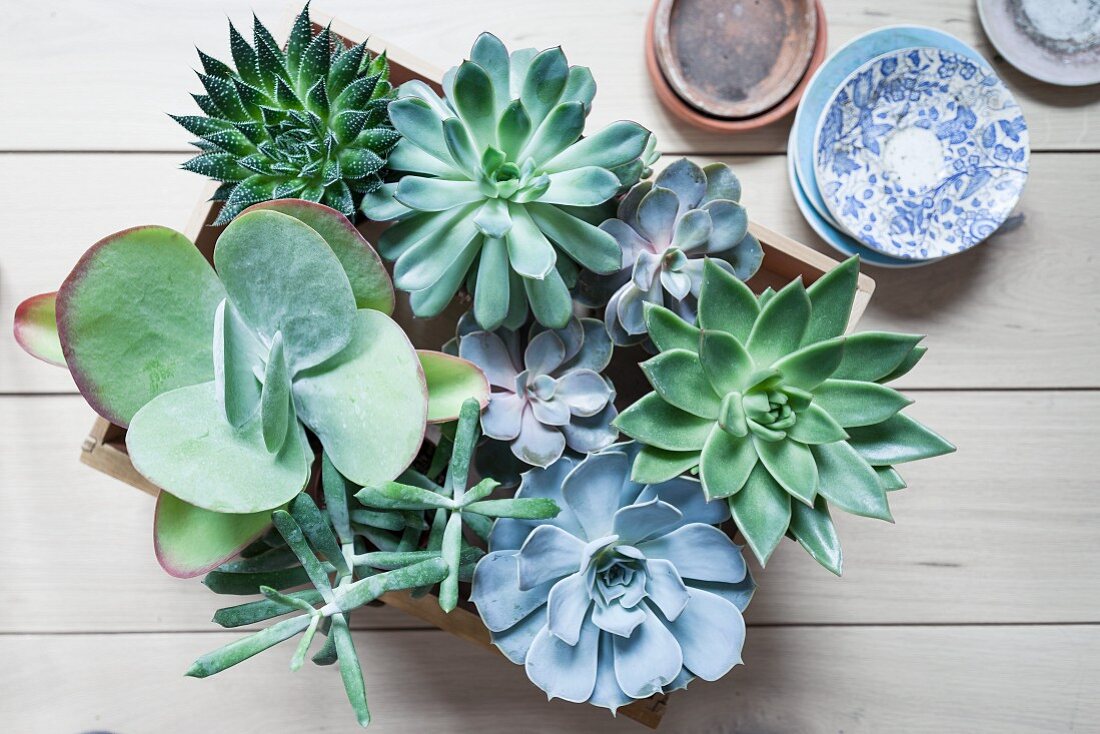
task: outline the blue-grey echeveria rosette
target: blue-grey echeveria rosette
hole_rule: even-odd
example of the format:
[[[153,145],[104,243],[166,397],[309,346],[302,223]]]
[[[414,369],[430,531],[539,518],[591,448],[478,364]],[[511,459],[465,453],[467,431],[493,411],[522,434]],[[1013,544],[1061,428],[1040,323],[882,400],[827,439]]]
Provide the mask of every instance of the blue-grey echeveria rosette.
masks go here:
[[[523,664],[530,679],[551,697],[616,709],[634,700],[685,687],[694,677],[715,681],[739,663],[746,630],[742,616],[755,588],[739,547],[715,525],[730,517],[722,503],[707,502],[694,479],[682,477],[651,486],[630,481],[630,467],[638,447],[628,442],[582,459],[567,456],[547,468],[528,471],[516,496],[552,498],[562,510],[555,519],[543,521],[498,519],[490,537],[490,551],[476,566],[472,598],[497,647],[514,663]]]
[[[484,372],[491,386],[489,403],[481,418],[483,434],[490,439],[508,443],[515,457],[530,466],[546,467],[558,460],[567,448],[578,453],[590,453],[608,447],[617,439],[618,431],[610,425],[618,413],[614,405],[615,390],[610,380],[601,374],[611,359],[613,345],[602,322],[596,319],[573,317],[564,328],[551,330],[534,324],[524,347],[518,333],[505,329],[490,332],[479,329],[475,320],[469,312],[460,321],[457,338],[447,345],[447,350],[476,365]]]
[[[599,227],[614,237],[623,252],[622,270],[610,277],[583,272],[579,280],[577,298],[593,308],[606,305],[605,319],[614,343],[624,346],[644,342],[647,334],[643,306],[647,302],[666,307],[686,320],[694,320],[702,281],[704,256],[743,281],[752,277],[759,269],[763,256],[760,242],[748,231],[747,210],[740,204],[741,184],[727,164],[713,163],[701,168],[684,157],[671,164],[652,181],[643,181],[633,186],[619,204],[617,217],[604,221]]]
[[[653,158],[652,133],[634,122],[618,121],[584,138],[584,130],[596,88],[589,68],[569,65],[561,48],[508,50],[497,37],[485,32],[476,41],[467,60],[444,75],[442,98],[424,82],[416,80],[403,84],[388,111],[395,129],[403,135],[389,156],[389,167],[404,176],[363,197],[362,211],[376,221],[397,220],[378,240],[379,253],[394,262],[395,287],[409,293],[413,313],[424,318],[437,315],[463,286],[472,295],[475,318],[484,329],[520,328],[531,312],[538,323],[561,329],[572,315],[571,290],[581,269],[610,274],[621,269],[621,252],[613,237],[596,226],[607,216],[604,206],[643,175]]]

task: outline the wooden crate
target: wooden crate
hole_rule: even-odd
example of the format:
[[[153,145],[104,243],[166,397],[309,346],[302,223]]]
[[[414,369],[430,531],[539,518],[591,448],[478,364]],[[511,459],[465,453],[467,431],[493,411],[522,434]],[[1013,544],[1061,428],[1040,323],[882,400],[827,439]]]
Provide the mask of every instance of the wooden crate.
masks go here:
[[[758,292],[769,286],[778,288],[800,275],[808,285],[839,264],[834,259],[758,224],[750,223],[750,231],[761,243],[764,253],[762,268],[748,284]],[[81,462],[155,497],[161,491],[133,468],[125,448],[125,429],[98,417],[82,446]],[[495,652],[489,633],[475,613],[461,607],[447,614],[440,609],[434,597],[413,598],[408,592],[392,592],[382,596],[382,601],[443,630]],[[419,319],[412,315],[407,296],[399,292],[394,317],[418,348],[437,349],[454,335],[454,325],[467,305],[458,302],[434,319]],[[411,53],[372,35],[366,47],[373,53],[387,52],[391,70],[391,80],[396,85],[412,79],[421,79],[441,93],[442,70]],[[211,263],[215,243],[222,228],[211,226],[220,211],[221,203],[208,201],[218,184],[212,183],[195,209],[184,233]],[[621,714],[651,728],[658,727],[668,702],[668,694],[658,694],[620,709]],[[348,46],[360,42],[367,34],[340,21],[312,11],[311,15],[316,31],[327,24]],[[849,328],[853,327],[864,311],[876,285],[869,276],[861,273]],[[369,242],[375,240],[385,225],[367,222],[359,226]],[[642,384],[639,369],[632,381],[636,387]],[[632,397],[632,391],[620,389],[620,397]]]

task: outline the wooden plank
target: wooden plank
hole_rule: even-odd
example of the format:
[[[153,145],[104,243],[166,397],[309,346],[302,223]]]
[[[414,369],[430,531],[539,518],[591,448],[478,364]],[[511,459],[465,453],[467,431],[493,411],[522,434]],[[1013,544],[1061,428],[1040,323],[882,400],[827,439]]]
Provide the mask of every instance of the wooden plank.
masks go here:
[[[1100,718],[1100,628],[1093,626],[985,627],[759,628],[749,630],[744,665],[716,683],[695,682],[670,705],[663,730],[680,734],[699,732],[900,733],[976,731],[1016,732],[1093,731]],[[156,731],[169,734],[198,731],[280,732],[351,731],[355,728],[336,669],[308,666],[292,676],[286,666],[292,649],[284,644],[209,680],[186,679],[182,673],[193,658],[237,637],[232,634],[167,634],[30,636],[0,638],[0,684],[5,692],[0,708],[10,731]],[[547,701],[516,666],[439,632],[357,632],[373,717],[371,732],[504,733],[522,727],[539,732],[639,732],[637,725],[595,707]]]
[[[1100,230],[1100,210],[1094,205],[1095,188],[1085,185],[1100,164],[1100,155],[1045,154],[1033,157],[1031,179],[1019,210],[1026,214],[1023,224],[968,253],[918,270],[895,271],[867,268],[879,285],[861,328],[886,328],[929,334],[930,355],[902,384],[909,387],[1100,387],[1100,374],[1094,366],[1100,355],[1100,294],[1093,266],[1096,257],[1089,233]],[[0,196],[22,215],[8,221],[0,267],[0,324],[10,324],[16,303],[36,293],[56,288],[82,251],[100,237],[135,224],[156,223],[183,229],[205,183],[202,178],[176,169],[182,155],[103,155],[2,155],[0,161],[8,175],[0,183]],[[782,157],[725,157],[743,179],[745,202],[755,222],[832,254],[805,223],[791,201]],[[73,391],[67,372],[49,368],[21,353],[6,326],[0,329],[0,392]],[[71,181],[77,190],[96,193],[67,200],[66,216],[57,216],[53,187],[57,180]]]
[[[201,90],[189,68],[197,64],[193,49],[195,45],[220,58],[229,58],[225,14],[247,31],[253,9],[273,28],[281,28],[288,9],[285,0],[195,0],[185,3],[136,3],[123,12],[105,12],[101,6],[76,0],[51,0],[12,7],[0,32],[0,65],[21,71],[8,76],[6,91],[21,102],[20,114],[0,118],[0,146],[7,150],[184,150],[189,137],[163,113],[189,113],[193,107],[187,93]],[[397,44],[445,69],[464,59],[478,33],[491,29],[513,47],[563,45],[572,63],[590,65],[601,88],[590,121],[598,127],[617,119],[634,119],[656,131],[663,151],[718,153],[780,151],[785,148],[789,118],[764,129],[734,136],[707,133],[682,125],[659,105],[643,67],[643,34],[650,3],[637,0],[561,0],[551,3],[525,3],[521,13],[510,0],[469,0],[445,3],[426,1],[363,4],[354,0],[327,0],[316,9]],[[1100,96],[1095,88],[1059,88],[1033,81],[1001,61],[993,64],[1018,97],[1030,124],[1032,146],[1038,150],[1100,149]],[[980,28],[974,4],[953,0],[867,5],[859,0],[833,0],[827,4],[830,49],[871,28],[897,23],[917,23],[944,28],[977,47],[989,59],[994,55]]]
[[[766,572],[757,574],[760,588],[748,614],[752,624],[1032,623],[1100,622],[1100,546],[1095,529],[1100,519],[1095,477],[1100,474],[1100,454],[1091,448],[1100,430],[1100,393],[1045,392],[967,393],[922,392],[910,411],[961,446],[958,454],[901,468],[911,487],[891,495],[897,526],[836,513],[847,563],[842,580],[823,570],[793,543],[784,541]],[[33,632],[211,630],[210,615],[219,606],[234,603],[230,597],[215,597],[197,582],[166,577],[154,561],[151,544],[152,501],[140,492],[80,465],[75,455],[92,413],[76,395],[51,397],[0,397],[0,442],[5,448],[0,484],[5,526],[0,545],[5,550],[8,603],[0,614],[0,632]],[[365,624],[417,626],[416,620],[391,610],[371,609],[358,616]],[[48,615],[23,615],[17,610],[50,608]],[[59,589],[72,594],[73,602],[57,605]]]

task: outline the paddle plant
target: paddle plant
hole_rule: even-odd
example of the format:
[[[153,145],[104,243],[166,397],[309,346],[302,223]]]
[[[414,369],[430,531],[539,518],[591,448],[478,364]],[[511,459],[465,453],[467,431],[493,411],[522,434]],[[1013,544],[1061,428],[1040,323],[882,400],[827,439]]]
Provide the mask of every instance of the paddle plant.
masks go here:
[[[924,354],[920,336],[874,331],[844,337],[855,295],[859,259],[853,257],[806,289],[799,278],[777,292],[766,290],[758,298],[745,284],[709,259],[705,264],[694,326],[662,306],[646,305],[647,332],[660,353],[640,365],[654,390],[619,415],[615,423],[621,431],[644,445],[633,464],[633,480],[644,483],[662,482],[686,472],[697,474],[707,499],[727,499],[734,522],[761,563],[766,562],[783,536],[790,533],[820,564],[839,575],[842,564],[841,548],[830,514],[830,506],[863,516],[892,521],[886,493],[905,486],[893,465],[948,453],[955,447],[901,410],[913,402],[885,384],[907,373]]]
[[[166,570],[178,576],[194,576],[222,563],[270,523],[271,510],[287,505],[306,485],[315,458],[307,436],[312,433],[338,471],[362,486],[392,480],[412,462],[422,442],[426,423],[453,420],[466,396],[486,400],[489,387],[478,369],[462,359],[436,352],[417,352],[389,314],[393,307],[393,289],[377,255],[340,212],[300,199],[261,203],[241,214],[217,239],[213,269],[185,237],[164,227],[142,227],[120,232],[97,243],[80,260],[55,296],[56,331],[64,359],[81,393],[101,416],[127,429],[127,450],[136,469],[163,490],[156,513],[157,553]],[[31,300],[16,330],[31,335],[24,344],[46,342],[49,294]]]
[[[637,123],[621,121],[582,138],[597,86],[588,67],[569,65],[561,49],[508,51],[498,38],[485,32],[476,41],[467,60],[444,76],[444,99],[418,79],[402,85],[388,111],[395,129],[403,136],[389,156],[389,167],[403,176],[364,197],[362,211],[371,219],[397,221],[378,241],[381,254],[394,262],[395,286],[410,293],[413,312],[422,317],[438,315],[464,285],[473,300],[473,315],[485,330],[522,327],[530,311],[539,323],[551,328],[564,328],[573,312],[570,291],[581,268],[606,274],[621,268],[621,250],[613,237],[596,226],[606,217],[602,205],[637,181],[653,158],[652,135]]]

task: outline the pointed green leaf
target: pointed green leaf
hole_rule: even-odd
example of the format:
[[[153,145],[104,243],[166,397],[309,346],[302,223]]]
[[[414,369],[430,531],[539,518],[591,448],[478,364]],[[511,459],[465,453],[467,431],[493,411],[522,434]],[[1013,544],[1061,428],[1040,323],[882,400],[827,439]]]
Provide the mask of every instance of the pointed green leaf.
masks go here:
[[[763,566],[767,561],[787,531],[792,517],[792,498],[776,482],[763,464],[757,464],[743,488],[728,500],[732,517],[752,551]]]
[[[509,158],[514,160],[527,142],[532,129],[532,123],[520,99],[515,99],[505,107],[497,126],[497,138],[499,147]]]
[[[868,426],[884,421],[914,402],[900,393],[886,386],[871,382],[830,379],[819,385],[815,391],[814,402],[829,413],[843,427]]]
[[[485,238],[481,251],[477,274],[477,282],[485,282],[485,287],[475,289],[473,295],[474,301],[473,310],[476,321],[485,329],[493,330],[500,326],[507,317],[509,310],[511,289],[507,287],[510,271],[506,241],[496,238]]]
[[[726,498],[734,495],[743,489],[758,461],[758,457],[751,436],[735,437],[717,427],[712,432],[703,449],[701,457],[701,475],[704,491],[708,500]]]
[[[582,134],[585,122],[585,108],[580,102],[565,102],[554,107],[530,137],[517,157],[519,161],[530,159],[541,169],[546,162],[552,159],[576,141]],[[616,181],[616,190],[619,185],[618,179],[609,170],[587,161],[577,166],[566,170],[552,172],[560,175],[585,167],[595,168]],[[549,203],[569,203],[550,200],[545,200]],[[595,203],[601,203],[606,197]]]
[[[697,417],[667,403],[656,393],[649,393],[625,410],[613,421],[613,425],[626,434],[644,444],[672,451],[701,451],[714,425],[714,421]]]
[[[357,721],[362,728],[369,725],[370,717],[364,680],[350,630],[343,614],[333,615],[330,635],[335,641],[335,647],[346,695],[356,714]]]
[[[887,492],[894,491],[906,488],[907,484],[901,476],[893,467],[887,466],[876,466],[874,468],[879,478],[880,483]]]
[[[572,316],[572,298],[557,269],[552,269],[543,280],[524,278],[523,283],[533,315],[539,323],[550,328],[564,328]]]
[[[539,52],[532,60],[521,87],[520,98],[533,121],[540,122],[558,102],[568,80],[569,68],[565,56],[559,46]]]
[[[890,382],[903,376],[909,372],[923,357],[927,351],[927,347],[923,346],[915,346],[906,358],[889,374],[879,378],[875,381],[883,383]]]
[[[466,61],[459,65],[455,74],[453,93],[450,98],[467,129],[471,132],[480,148],[496,144],[496,115],[494,109],[495,104],[493,83],[488,74],[480,65],[473,61]]]
[[[707,259],[704,265],[702,282],[699,299],[697,323],[702,328],[725,332],[731,335],[742,343],[746,342],[760,311],[757,301],[751,290],[742,282],[724,269]]]
[[[455,505],[453,500],[431,490],[391,481],[374,486],[365,487],[355,494],[356,499],[365,506],[388,510],[404,510],[453,509]]]
[[[308,493],[301,493],[290,504],[288,510],[312,547],[316,549],[336,570],[338,575],[349,575],[352,571],[347,563],[336,537],[333,533],[328,520]]]
[[[668,403],[695,416],[712,420],[717,420],[721,400],[712,387],[709,381],[698,356],[694,352],[682,349],[675,349],[658,354],[640,365],[648,380],[658,394]]]
[[[549,173],[567,170],[586,165],[594,165],[610,170],[633,161],[641,156],[651,133],[639,124],[628,121],[618,121],[612,123],[595,134],[585,137],[574,143],[545,164],[542,169]]]
[[[309,15],[309,7],[307,3],[296,17],[287,41],[287,65],[292,74],[297,75],[299,71],[302,56],[312,37],[312,28]]]
[[[660,351],[667,351],[673,349],[685,349],[698,354],[701,335],[699,329],[692,326],[668,309],[647,301],[642,304],[648,333],[650,338]]]
[[[322,595],[313,588],[280,595],[287,598],[287,602],[276,601],[270,598],[219,609],[213,616],[213,622],[225,628],[235,628],[264,621],[292,612],[302,610],[302,604],[313,606],[322,602]]]
[[[748,381],[754,370],[754,362],[749,353],[736,338],[724,331],[702,330],[699,353],[703,369],[716,394],[723,396],[733,391],[742,391],[749,387]]]
[[[791,510],[790,532],[803,548],[821,565],[839,577],[842,572],[842,553],[835,527],[831,519],[827,502],[823,496],[818,496],[813,509],[798,503],[792,503]]]
[[[906,415],[899,413],[881,423],[871,426],[849,429],[850,436],[849,443],[865,459],[873,466],[881,466],[890,465],[943,455],[955,451],[955,447],[937,434]]]
[[[560,509],[553,500],[545,498],[513,498],[509,499],[483,500],[470,503],[465,507],[465,511],[492,518],[508,518],[538,520],[543,519],[550,519],[559,515]]]
[[[791,428],[787,429],[787,433],[790,438],[801,443],[814,445],[829,443],[846,439],[848,435],[841,424],[836,421],[827,411],[815,403],[810,404],[803,410],[798,412],[796,422]]]
[[[888,505],[885,491],[879,481],[877,473],[847,442],[841,441],[811,448],[817,463],[820,478],[818,492],[836,506],[848,512],[861,516],[893,521]]]
[[[762,463],[779,484],[789,493],[809,506],[813,505],[818,486],[818,472],[814,456],[809,447],[796,441],[787,439],[776,441],[763,440],[754,435],[755,447]]]
[[[836,371],[843,357],[845,339],[840,337],[810,344],[784,357],[774,364],[774,368],[782,374],[784,384],[805,390],[812,391]]]
[[[846,330],[851,313],[857,286],[859,271],[859,257],[853,256],[828,271],[807,289],[812,308],[810,321],[802,340],[803,345],[812,344],[842,335]]]
[[[675,452],[662,449],[652,446],[643,446],[636,457],[632,469],[631,480],[643,484],[658,484],[674,478],[698,466],[700,461],[700,453],[696,451]]]
[[[869,381],[877,381],[894,373],[913,352],[922,336],[887,332],[862,332],[846,337],[844,358],[833,376],[838,379]]]
[[[292,418],[290,399],[291,384],[286,362],[281,332],[276,332],[271,347],[266,367],[263,387],[261,395],[261,418],[263,439],[268,451],[275,453],[279,450],[287,436],[289,423]]]
[[[749,336],[746,346],[758,366],[762,368],[770,367],[781,358],[796,350],[800,345],[810,318],[810,301],[799,277],[775,294],[762,308]]]

